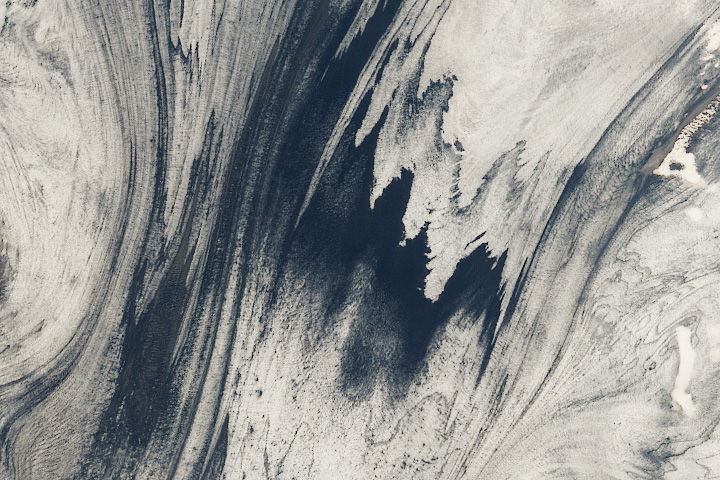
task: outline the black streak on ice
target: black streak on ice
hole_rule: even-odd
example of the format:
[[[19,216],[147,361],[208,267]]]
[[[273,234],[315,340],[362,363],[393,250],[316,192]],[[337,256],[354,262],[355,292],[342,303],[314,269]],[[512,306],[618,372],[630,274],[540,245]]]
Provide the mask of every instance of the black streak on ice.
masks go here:
[[[496,322],[501,264],[497,266],[483,246],[461,263],[441,299],[433,304],[422,295],[428,251],[424,232],[401,247],[397,245],[403,237],[402,220],[413,176],[407,171],[388,188],[372,212],[369,207],[374,138],[360,146],[334,155],[332,169],[358,174],[332,186],[325,177],[320,188],[343,193],[333,201],[340,210],[324,216],[322,200],[314,200],[295,234],[291,230],[320,155],[363,67],[401,4],[392,0],[378,10],[340,58],[332,58],[359,5],[338,13],[336,5],[323,1],[297,7],[284,38],[276,42],[262,76],[248,118],[237,140],[235,157],[223,189],[223,200],[211,242],[197,308],[210,304],[219,312],[223,300],[220,295],[228,281],[229,267],[237,256],[243,259],[242,281],[258,278],[254,258],[269,261],[268,296],[260,300],[271,307],[280,271],[290,252],[325,245],[323,250],[312,251],[312,258],[323,258],[320,277],[333,278],[333,283],[317,286],[326,290],[332,307],[337,308],[343,294],[336,285],[347,285],[358,261],[372,266],[375,276],[368,286],[370,296],[346,346],[340,385],[351,397],[377,380],[372,371],[382,364],[390,365],[389,382],[406,386],[422,363],[433,334],[457,308],[465,308],[477,315],[490,308],[489,323],[482,341],[488,343]],[[86,465],[84,475],[109,477],[132,471],[153,435],[169,435],[174,416],[183,415],[182,423],[189,424],[194,413],[191,405],[180,405],[173,389],[182,355],[193,343],[209,352],[214,326],[204,336],[194,330],[188,287],[188,273],[193,258],[198,199],[203,199],[210,152],[217,135],[211,125],[204,142],[204,155],[196,160],[192,177],[194,186],[186,202],[188,211],[176,250],[168,253],[174,258],[148,306],[139,311],[137,301],[145,289],[146,262],[141,262],[133,281],[123,321],[126,327],[117,387],[97,433],[93,455],[98,461]],[[153,21],[150,28],[155,58],[159,114],[156,181],[153,220],[161,227],[160,213],[165,209],[164,160],[167,137],[167,114],[163,60],[157,50],[168,43]],[[223,463],[228,431],[226,418],[217,418],[222,427],[212,453],[207,467],[197,466],[211,479]],[[362,115],[356,113],[352,127],[344,133],[344,144],[351,143]],[[180,336],[184,316],[190,318],[189,336]],[[382,353],[376,346],[386,342],[391,350]],[[177,458],[182,439],[168,459]],[[383,122],[378,122],[371,137],[376,137]],[[146,238],[151,242],[154,227],[152,223]],[[179,361],[173,353],[181,351]]]

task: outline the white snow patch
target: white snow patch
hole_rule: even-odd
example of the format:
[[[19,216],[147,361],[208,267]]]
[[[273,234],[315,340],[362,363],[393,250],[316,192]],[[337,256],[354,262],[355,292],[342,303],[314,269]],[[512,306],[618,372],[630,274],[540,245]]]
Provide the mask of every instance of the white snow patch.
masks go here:
[[[667,177],[677,176],[690,183],[702,186],[707,185],[706,181],[701,177],[697,171],[695,157],[693,154],[687,151],[690,141],[695,133],[712,119],[715,115],[720,105],[720,97],[717,97],[681,131],[677,138],[672,150],[665,158],[661,164],[652,172],[656,175]]]
[[[708,43],[706,47],[706,51],[710,53],[717,51],[720,46],[720,22],[716,22],[711,28],[708,32]]]
[[[695,157],[692,153],[686,152],[684,148],[679,149],[673,149],[666,157],[662,163],[653,173],[660,176],[669,177],[676,176],[690,183],[700,185],[707,184],[697,171]]]
[[[688,217],[695,223],[701,223],[705,220],[705,216],[701,209],[697,207],[689,207],[685,212]]]
[[[690,378],[696,355],[692,348],[691,341],[691,333],[690,329],[684,326],[679,326],[676,330],[680,361],[679,359],[678,373],[675,381],[675,385],[671,395],[673,402],[688,416],[693,416],[696,409],[691,396],[686,390],[690,382]]]

